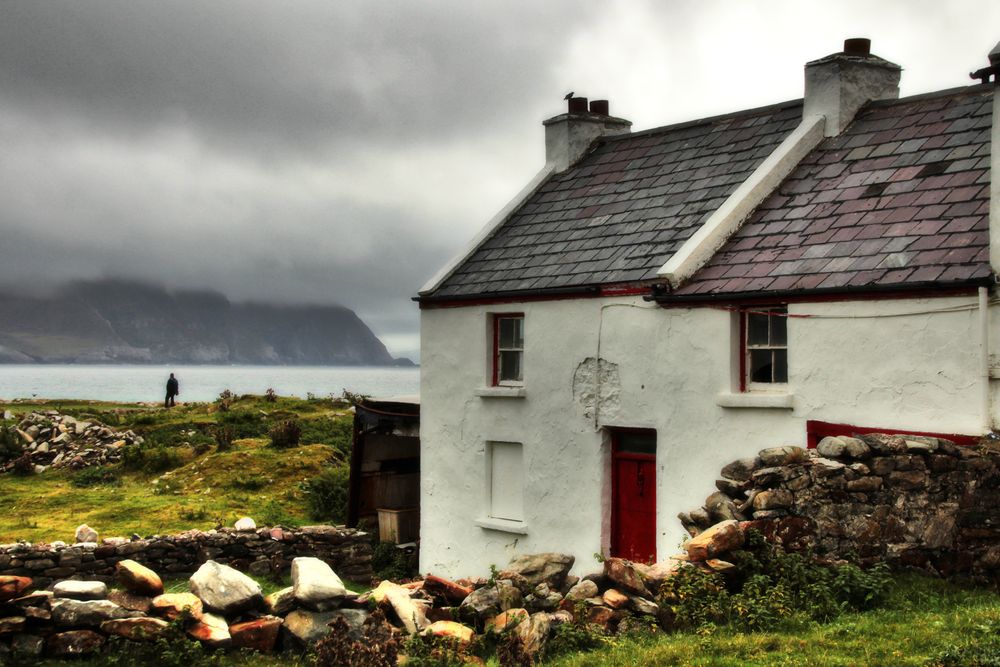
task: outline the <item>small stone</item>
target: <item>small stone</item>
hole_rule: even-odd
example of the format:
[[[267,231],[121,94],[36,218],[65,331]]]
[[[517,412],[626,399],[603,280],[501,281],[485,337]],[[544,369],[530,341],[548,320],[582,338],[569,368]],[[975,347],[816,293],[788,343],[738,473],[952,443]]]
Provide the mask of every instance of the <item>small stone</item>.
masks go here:
[[[289,634],[300,642],[307,645],[325,638],[332,631],[328,624],[338,617],[337,612],[314,612],[303,610],[294,610],[284,618],[282,626]]]
[[[520,639],[523,650],[530,656],[537,656],[541,651],[550,634],[552,626],[552,620],[551,615],[544,612],[540,612],[533,615],[527,620],[516,626],[515,631]]]
[[[163,594],[163,584],[161,579],[155,571],[131,559],[125,559],[116,564],[116,576],[119,582],[129,591],[140,595],[155,596]]]
[[[861,439],[852,437],[840,436],[840,438],[845,444],[845,450],[848,456],[857,459],[863,459],[871,456],[871,448]]]
[[[152,612],[169,620],[177,620],[186,610],[195,620],[203,615],[203,603],[197,596],[191,593],[168,593],[156,597],[152,601]]]
[[[706,498],[705,507],[707,509],[712,520],[717,522],[736,518],[737,510],[736,506],[732,499],[721,492],[717,491]]]
[[[735,564],[721,559],[709,559],[704,562],[710,569],[721,574],[727,574],[736,571],[737,568]]]
[[[251,531],[256,530],[257,527],[255,522],[252,518],[248,517],[242,517],[235,522],[234,527],[235,531]]]
[[[832,436],[826,436],[817,445],[816,449],[819,454],[824,457],[835,458],[839,458],[845,454],[847,447],[846,443],[838,437]]]
[[[431,624],[424,629],[421,634],[425,636],[443,637],[457,641],[462,644],[466,644],[471,641],[475,633],[473,629],[454,621],[446,621],[437,621]]]
[[[67,580],[55,584],[52,590],[56,598],[67,598],[79,600],[99,600],[107,598],[108,589],[105,583],[97,581],[87,581]]]
[[[225,648],[230,646],[232,642],[228,624],[222,616],[210,613],[204,613],[200,619],[186,628],[187,634],[213,648]]]
[[[424,580],[424,590],[445,600],[450,603],[459,604],[473,592],[471,587],[463,586],[455,582],[428,573]]]
[[[102,632],[109,635],[119,636],[134,641],[155,641],[169,627],[168,623],[162,619],[146,617],[119,619],[102,622],[100,628]]]
[[[759,461],[754,458],[744,458],[732,462],[723,467],[721,471],[722,476],[739,482],[746,482],[750,480],[753,472],[759,465]]]
[[[530,588],[542,583],[546,583],[553,589],[560,590],[576,559],[571,555],[550,552],[524,555],[513,558],[505,569],[521,575],[526,579]]]
[[[656,616],[659,612],[659,606],[653,602],[645,598],[638,596],[629,596],[630,607],[637,613],[641,615],[647,615]]]
[[[3,575],[0,578],[0,602],[4,602],[21,596],[27,590],[31,587],[33,580],[28,577]]]
[[[464,618],[479,619],[483,620],[497,615],[502,611],[523,607],[523,597],[521,591],[507,580],[498,580],[495,585],[490,585],[477,589],[462,602],[459,609]]]
[[[270,594],[264,598],[265,607],[270,614],[277,616],[285,616],[294,609],[296,604],[293,587],[288,587]]]
[[[846,468],[845,464],[831,459],[818,457],[812,460],[812,472],[818,478],[830,477],[834,475],[843,473]]]
[[[529,618],[529,614],[527,610],[523,608],[513,608],[492,617],[486,621],[485,627],[485,631],[501,632],[518,625],[523,621]]]
[[[583,580],[571,588],[564,599],[574,602],[579,601],[599,595],[599,591],[598,587],[593,581],[587,580]]]
[[[152,606],[152,598],[131,593],[127,591],[113,590],[107,594],[107,599],[126,609],[145,613],[149,612]]]
[[[78,543],[93,543],[98,541],[98,532],[90,527],[86,524],[82,524],[75,529],[75,541]]]
[[[602,598],[605,604],[613,609],[619,609],[625,606],[629,603],[629,597],[623,593],[613,588],[603,592]]]
[[[758,456],[764,466],[779,466],[791,463],[798,463],[807,460],[807,453],[803,448],[796,446],[782,446],[769,448],[760,451]]]
[[[26,618],[23,616],[14,616],[8,617],[0,618],[0,636],[5,636],[21,632],[25,629],[26,623]]]
[[[754,497],[753,506],[755,511],[763,510],[786,509],[792,505],[793,501],[792,493],[784,489],[773,489],[760,492]]]
[[[744,539],[743,533],[737,521],[725,521],[712,526],[687,542],[685,548],[691,561],[703,561],[723,554],[742,546]]]
[[[13,637],[11,641],[11,649],[14,656],[25,658],[40,658],[44,652],[45,642],[44,638],[40,636],[24,634],[20,634]]]
[[[868,476],[846,482],[846,490],[850,492],[862,492],[864,493],[877,491],[881,489],[883,482],[880,477]]]
[[[66,658],[93,654],[102,647],[105,641],[104,636],[89,630],[74,630],[51,635],[46,642],[47,652],[50,657],[61,658]]]
[[[95,600],[83,601],[71,599],[56,599],[51,604],[51,609],[53,621],[57,626],[68,627],[90,627],[99,628],[104,621],[133,617],[139,613],[127,610],[107,600]]]
[[[604,575],[620,589],[625,592],[642,596],[648,594],[645,584],[640,573],[633,563],[624,559],[612,557],[604,560]]]
[[[229,627],[229,632],[234,647],[247,648],[262,652],[271,652],[275,648],[283,619],[273,616],[266,616],[261,618],[235,624]]]

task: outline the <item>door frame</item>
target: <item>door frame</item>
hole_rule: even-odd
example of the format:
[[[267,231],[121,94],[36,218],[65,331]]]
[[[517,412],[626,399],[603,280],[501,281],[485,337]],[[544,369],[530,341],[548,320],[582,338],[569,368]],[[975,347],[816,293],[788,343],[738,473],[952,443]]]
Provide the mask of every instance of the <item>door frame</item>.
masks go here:
[[[616,462],[620,460],[629,460],[653,463],[653,469],[654,477],[653,481],[654,499],[653,517],[654,557],[657,558],[656,537],[658,510],[656,499],[656,462],[658,446],[657,430],[649,428],[629,427],[613,427],[608,429],[610,440],[610,464],[608,469],[610,478],[610,510],[608,553],[613,554],[617,551],[618,515]],[[620,437],[623,434],[651,435],[656,443],[653,454],[645,454],[620,451]]]

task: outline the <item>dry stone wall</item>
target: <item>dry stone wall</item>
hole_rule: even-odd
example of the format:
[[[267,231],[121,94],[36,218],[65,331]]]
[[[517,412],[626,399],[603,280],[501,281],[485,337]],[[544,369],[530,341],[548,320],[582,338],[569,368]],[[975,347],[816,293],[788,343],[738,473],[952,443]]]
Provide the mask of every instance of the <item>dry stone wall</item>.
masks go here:
[[[994,576],[1000,572],[1000,454],[988,440],[975,447],[960,447],[947,440],[920,436],[876,434],[845,436],[824,438],[814,450],[783,446],[762,450],[757,457],[739,460],[724,467],[715,492],[706,498],[705,506],[678,516],[693,536],[718,522],[733,519],[745,522],[743,528],[756,528],[773,540],[792,550],[810,549],[825,558],[857,560],[863,565],[881,561],[897,566],[914,567],[947,576],[962,573]]]
[[[292,530],[279,527],[244,530],[225,529],[208,531],[188,531],[180,534],[142,539],[106,538],[98,542],[37,544],[23,543],[0,545],[0,575],[30,576],[38,587],[44,587],[53,581],[74,578],[109,582],[113,579],[117,562],[128,559],[134,560],[166,576],[192,573],[210,559],[256,575],[288,571],[293,557],[314,556],[326,561],[345,579],[367,583],[372,577],[372,547],[369,535],[361,531],[332,526],[309,526]]]

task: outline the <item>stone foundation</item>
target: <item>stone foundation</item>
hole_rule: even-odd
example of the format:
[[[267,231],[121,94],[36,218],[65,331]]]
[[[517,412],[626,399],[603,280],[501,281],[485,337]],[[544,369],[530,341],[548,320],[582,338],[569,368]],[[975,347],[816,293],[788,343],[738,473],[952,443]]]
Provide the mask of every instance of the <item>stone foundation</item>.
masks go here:
[[[44,588],[53,581],[74,578],[109,582],[113,579],[116,562],[130,558],[166,576],[192,573],[208,559],[257,575],[287,572],[294,556],[315,556],[327,562],[345,579],[367,583],[372,577],[372,549],[369,534],[357,530],[331,526],[308,526],[297,529],[266,528],[244,531],[225,529],[214,531],[188,531],[180,534],[142,539],[107,538],[98,543],[62,544],[35,544],[23,543],[0,545],[0,575],[31,576],[37,587]]]

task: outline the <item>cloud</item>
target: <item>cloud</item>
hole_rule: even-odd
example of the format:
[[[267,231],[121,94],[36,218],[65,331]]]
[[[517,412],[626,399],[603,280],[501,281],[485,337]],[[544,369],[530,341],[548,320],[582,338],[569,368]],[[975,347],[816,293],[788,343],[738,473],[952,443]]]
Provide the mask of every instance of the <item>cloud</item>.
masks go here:
[[[562,111],[562,95],[568,91],[611,100],[612,112],[629,118],[641,129],[801,96],[802,63],[840,48],[844,36],[872,36],[875,52],[904,65],[903,94],[968,84],[967,72],[982,65],[997,36],[1000,7],[919,1],[734,3],[721,0],[657,2],[651,0],[515,2],[327,2],[92,0],[88,2],[13,0],[0,9],[0,286],[45,287],[70,279],[117,276],[155,281],[174,288],[211,288],[237,299],[338,303],[354,308],[398,353],[415,351],[418,313],[409,297],[535,173],[544,159],[541,120]]]

